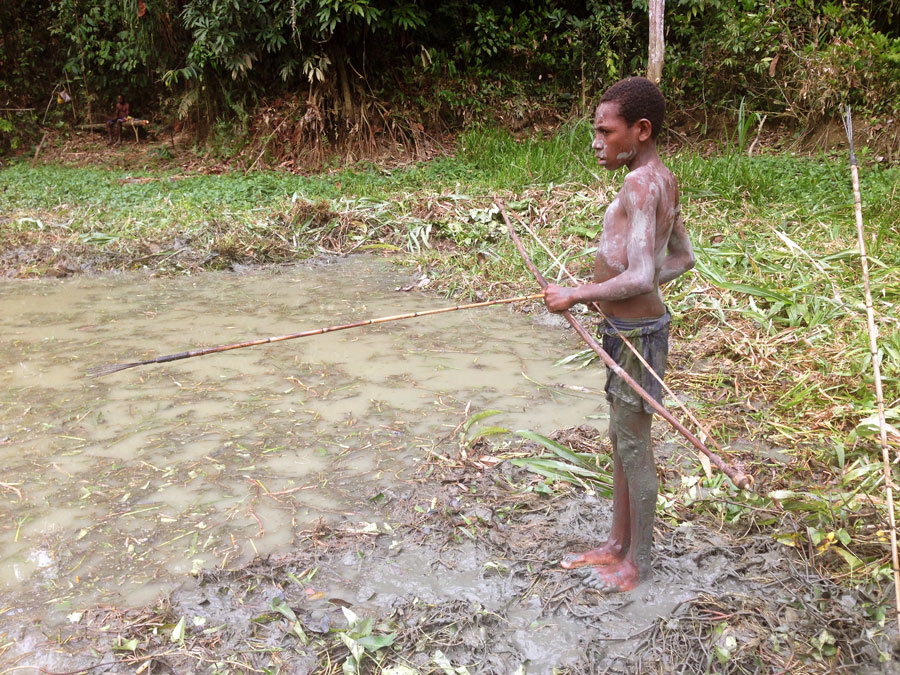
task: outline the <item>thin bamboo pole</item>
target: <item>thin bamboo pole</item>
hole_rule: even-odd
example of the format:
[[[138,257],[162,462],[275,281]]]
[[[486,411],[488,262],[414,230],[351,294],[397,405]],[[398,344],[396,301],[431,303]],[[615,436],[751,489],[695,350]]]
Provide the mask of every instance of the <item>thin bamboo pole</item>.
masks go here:
[[[884,401],[877,344],[878,331],[875,324],[873,303],[871,294],[861,201],[861,195],[857,163],[854,148],[851,110],[849,104],[845,110],[844,123],[850,150],[850,162],[859,250],[864,284],[865,302],[870,352],[872,360],[874,381],[879,424],[879,433],[882,455],[884,480],[887,496],[896,609],[897,609],[898,635],[900,635],[900,557],[898,551],[893,493],[893,483],[890,458],[887,439],[887,427],[884,409]]]
[[[297,333],[259,339],[227,345],[197,349],[136,362],[103,365],[91,368],[85,373],[89,377],[99,377],[130,368],[157,363],[164,363],[242,348],[274,343],[360,327],[457,311],[538,299],[543,298],[543,293],[467,304],[382,317],[352,323],[330,326]]]

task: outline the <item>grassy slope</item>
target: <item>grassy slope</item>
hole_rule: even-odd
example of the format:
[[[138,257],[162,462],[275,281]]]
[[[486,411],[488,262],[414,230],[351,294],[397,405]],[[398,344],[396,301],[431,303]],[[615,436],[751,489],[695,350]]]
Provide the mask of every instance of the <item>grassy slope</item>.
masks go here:
[[[788,457],[786,464],[746,451],[743,457],[758,480],[758,493],[741,493],[720,482],[689,477],[666,494],[666,512],[677,518],[684,505],[713,512],[719,518],[766,531],[803,550],[829,573],[867,583],[881,583],[889,573],[878,449],[856,426],[874,411],[848,167],[844,157],[743,156],[733,152],[706,158],[682,151],[667,160],[682,182],[684,212],[698,255],[698,270],[670,285],[666,295],[678,318],[670,383],[689,398],[723,444],[758,438]],[[550,138],[518,141],[499,131],[472,131],[460,139],[458,155],[390,170],[369,165],[313,177],[266,173],[187,176],[172,169],[143,172],[17,164],[0,173],[0,227],[5,231],[1,248],[40,242],[87,251],[114,251],[117,266],[140,267],[159,254],[173,272],[199,264],[178,258],[178,241],[188,236],[193,247],[216,252],[218,262],[290,260],[329,250],[389,250],[403,261],[428,267],[437,287],[450,295],[495,297],[532,286],[490,207],[496,193],[539,225],[545,241],[583,275],[590,268],[591,240],[622,176],[596,172],[588,151],[590,128],[580,123]],[[900,335],[896,305],[900,291],[900,251],[895,242],[899,216],[894,208],[900,170],[867,161],[863,153],[862,182],[876,309],[880,318],[886,398],[894,420],[900,413]],[[555,276],[550,259],[535,247],[534,258]],[[18,270],[25,275],[42,271],[39,265]]]

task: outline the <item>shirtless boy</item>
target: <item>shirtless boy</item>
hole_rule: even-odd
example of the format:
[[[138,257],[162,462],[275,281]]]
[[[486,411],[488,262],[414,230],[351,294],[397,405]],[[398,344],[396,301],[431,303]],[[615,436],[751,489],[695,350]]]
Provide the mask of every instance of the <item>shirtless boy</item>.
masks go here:
[[[127,117],[130,115],[130,106],[125,100],[124,96],[118,95],[113,118],[107,121],[108,139],[108,145],[113,145],[113,127],[115,126],[117,133],[117,137],[116,144],[121,144],[122,134],[122,126]]]
[[[669,314],[658,287],[684,273],[695,265],[692,248],[681,216],[677,180],[660,160],[655,142],[663,122],[666,101],[658,88],[646,78],[633,77],[614,84],[601,98],[594,117],[595,134],[592,147],[599,163],[610,171],[628,167],[623,186],[606,211],[596,256],[593,283],[570,288],[549,284],[545,290],[545,301],[549,311],[560,312],[580,303],[596,303],[608,319],[600,326],[605,351],[652,396],[662,403],[662,388],[618,337],[616,329],[630,341],[660,376],[664,374],[668,349]],[[614,457],[613,520],[608,540],[599,547],[582,553],[567,553],[560,563],[566,569],[589,567],[587,583],[603,591],[629,591],[651,576],[650,562],[658,484],[651,442],[652,409],[608,368],[606,390],[610,408],[609,430]]]

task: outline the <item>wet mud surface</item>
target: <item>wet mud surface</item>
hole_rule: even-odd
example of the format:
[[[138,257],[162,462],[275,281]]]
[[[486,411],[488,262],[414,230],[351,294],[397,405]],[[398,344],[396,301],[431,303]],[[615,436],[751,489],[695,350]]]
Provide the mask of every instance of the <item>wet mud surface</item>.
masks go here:
[[[863,612],[875,599],[822,578],[769,535],[720,529],[714,521],[656,522],[655,578],[629,593],[605,596],[557,565],[564,552],[592,547],[606,537],[612,505],[605,495],[574,485],[543,494],[539,478],[507,460],[541,450],[490,432],[499,427],[552,434],[609,462],[597,373],[552,368],[575,345],[564,334],[505,308],[446,314],[445,323],[424,319],[117,373],[97,381],[81,378],[85,367],[362,318],[455,303],[393,290],[409,286],[410,277],[377,261],[360,259],[261,273],[158,280],[131,276],[19,282],[0,288],[0,324],[9,338],[0,351],[0,370],[7,384],[0,409],[0,455],[4,461],[0,572],[0,672],[283,673],[356,672],[391,673],[757,673],[896,672],[896,645]],[[657,423],[661,475],[672,476],[685,459]],[[500,411],[467,427],[479,411]]]
[[[354,642],[335,637],[353,634],[354,617],[371,619],[363,637],[390,640],[390,645],[362,653],[363,672],[426,673],[519,673],[896,672],[891,663],[879,663],[879,648],[858,615],[862,597],[820,578],[766,535],[737,538],[701,525],[673,526],[658,522],[654,560],[656,577],[628,594],[606,595],[585,586],[577,573],[563,571],[556,563],[562,551],[595,543],[611,517],[608,500],[576,491],[552,498],[521,490],[532,479],[506,462],[486,472],[463,466],[442,471],[442,479],[418,478],[387,494],[368,524],[333,528],[321,525],[302,534],[291,552],[264,556],[239,569],[203,571],[196,584],[177,590],[150,606],[130,609],[99,606],[84,611],[75,622],[43,633],[22,626],[14,636],[43,654],[43,664],[50,673],[116,662],[133,670],[149,662],[146,672],[341,672]],[[834,670],[835,662],[821,655],[829,644],[825,633],[841,643],[853,668]],[[171,642],[180,620],[186,625],[183,643]],[[113,644],[138,645],[133,651],[114,651]]]

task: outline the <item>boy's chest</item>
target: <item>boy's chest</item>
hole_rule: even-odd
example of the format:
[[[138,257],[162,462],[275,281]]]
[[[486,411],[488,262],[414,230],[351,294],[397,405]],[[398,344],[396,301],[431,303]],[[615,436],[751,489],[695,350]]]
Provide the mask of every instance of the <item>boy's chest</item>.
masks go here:
[[[621,273],[627,266],[627,251],[630,232],[630,224],[617,196],[610,204],[605,212],[603,227],[598,243],[596,257],[596,263],[598,271],[602,269],[612,272]]]

